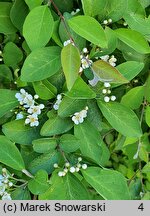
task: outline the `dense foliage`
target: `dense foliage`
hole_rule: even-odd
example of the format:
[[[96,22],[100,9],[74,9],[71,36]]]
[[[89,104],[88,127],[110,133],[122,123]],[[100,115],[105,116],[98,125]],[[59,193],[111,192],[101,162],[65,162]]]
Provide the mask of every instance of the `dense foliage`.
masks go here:
[[[106,199],[111,200],[150,199],[150,143],[149,139],[150,131],[150,78],[149,74],[150,56],[150,4],[149,0],[38,0],[0,0],[0,128],[0,198],[4,200],[43,199],[49,200],[53,199],[68,200]]]

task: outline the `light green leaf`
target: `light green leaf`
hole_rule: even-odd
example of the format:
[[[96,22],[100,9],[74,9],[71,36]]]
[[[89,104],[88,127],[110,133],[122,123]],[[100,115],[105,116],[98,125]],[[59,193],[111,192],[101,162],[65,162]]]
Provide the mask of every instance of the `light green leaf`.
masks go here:
[[[11,34],[17,31],[15,27],[13,25],[10,19],[10,11],[12,4],[13,3],[5,2],[0,2],[0,33],[7,34]]]
[[[140,106],[143,100],[144,94],[144,88],[143,86],[139,86],[134,88],[133,88],[126,93],[122,98],[121,103],[126,106],[132,109],[138,109]]]
[[[47,78],[55,74],[60,69],[61,65],[60,55],[61,49],[58,47],[51,46],[51,47],[40,48],[32,52],[26,59],[23,66],[21,73],[21,80],[23,81],[30,82],[39,81]]]
[[[94,91],[85,83],[81,77],[78,77],[70,91],[65,95],[67,96],[74,99],[91,99],[96,97],[96,95]]]
[[[74,46],[74,45],[70,44],[66,46],[62,49],[61,56],[61,60],[63,69],[66,79],[67,86],[68,90],[70,90],[75,82],[78,76],[79,72],[80,65],[81,63],[79,50]]]
[[[31,179],[28,183],[28,187],[32,194],[38,195],[43,193],[49,188],[48,179],[48,175],[46,171],[44,170],[39,170],[35,175],[34,179]]]
[[[3,125],[2,128],[3,133],[11,140],[16,143],[26,145],[30,145],[34,139],[36,139],[40,137],[39,132],[39,128],[31,127],[30,126],[26,126],[24,122],[26,120],[13,120],[15,121],[11,121]]]
[[[85,16],[82,15],[74,17],[69,20],[68,21],[69,26],[78,34],[87,40],[91,42],[96,45],[104,48],[107,47],[107,41],[104,30],[103,29],[99,23],[93,18],[89,16]]]
[[[145,115],[145,119],[148,126],[150,127],[150,106],[147,106],[146,108]]]
[[[60,147],[63,151],[68,153],[73,152],[75,152],[79,147],[79,140],[73,135],[69,134],[65,134],[61,136],[60,139]]]
[[[30,9],[31,10],[36,7],[41,5],[43,1],[44,0],[25,0],[26,3]]]
[[[83,155],[87,157],[88,157],[94,161],[98,164],[101,165],[102,150],[101,145],[102,141],[99,133],[95,127],[89,122],[85,120],[83,123],[74,126],[74,132],[75,136],[79,139],[80,147],[80,149]]]
[[[31,50],[35,50],[35,49],[43,47],[47,44],[51,37],[53,32],[54,24],[53,18],[49,9],[48,6],[44,5],[46,6],[39,6],[33,9],[27,16],[24,23],[23,28],[23,35],[25,38],[27,42],[27,43]],[[32,25],[32,29],[31,27]]]
[[[43,81],[38,81],[33,83],[33,86],[35,91],[37,95],[39,95],[40,98],[44,100],[48,100],[56,97],[57,91],[56,87],[51,84],[48,80],[41,80]]]
[[[26,5],[24,1],[20,0],[22,1],[18,0],[15,0],[11,9],[10,14],[10,18],[15,27],[18,29],[22,32],[23,26],[24,21],[29,11],[29,9],[27,5]]]
[[[125,62],[121,64],[116,67],[119,71],[126,79],[131,80],[140,73],[140,72],[144,67],[144,63],[140,62],[132,61],[128,61],[126,62]]]
[[[3,53],[3,57],[4,63],[8,66],[12,66],[12,67],[17,65],[23,58],[23,54],[21,50],[21,49],[18,48],[15,43],[11,42],[9,42],[5,45]]]
[[[58,115],[61,117],[69,117],[75,113],[76,112],[78,112],[84,109],[86,105],[87,101],[88,100],[76,99],[72,99],[66,96],[62,99],[62,103],[61,101],[58,111]]]
[[[35,174],[38,170],[42,169],[46,171],[47,171],[48,174],[51,174],[53,172],[54,168],[54,163],[59,163],[59,162],[61,158],[60,154],[54,150],[54,151],[49,153],[43,154],[39,156],[30,162],[29,166],[28,167],[29,171],[33,174]]]
[[[68,173],[65,177],[61,178],[60,178],[57,173],[54,177],[54,180],[52,177],[52,184],[50,188],[45,193],[40,195],[39,198],[41,200],[57,200],[55,199],[64,200],[88,200],[90,196],[85,187],[78,179],[77,177],[76,177],[72,174]],[[60,192],[61,190],[61,194]]]
[[[85,15],[90,16],[95,16],[101,14],[101,11],[103,11],[107,4],[107,1],[109,0],[102,0],[104,1],[96,0],[81,0],[82,2],[83,10]]]
[[[136,115],[132,110],[121,104],[116,102],[112,102],[106,103],[99,100],[98,101],[98,105],[100,109],[104,116],[114,129],[116,130],[125,136],[130,137],[139,137],[142,135],[142,131],[141,129],[139,120]]]
[[[138,32],[134,30],[124,28],[120,28],[120,29],[115,30],[116,34],[119,39],[130,47],[132,48],[136,51],[140,53],[145,54],[150,53],[150,48],[148,43],[144,37]]]
[[[20,153],[18,149],[15,145],[14,143],[13,143],[4,136],[0,135],[0,162],[16,170],[20,170],[20,171],[24,169],[25,169],[25,167],[24,162]]]
[[[116,68],[112,66],[108,63],[102,60],[97,60],[99,61],[94,62],[91,67],[94,73],[96,74],[100,81],[106,82],[119,83],[127,83],[128,81]]]
[[[41,135],[44,136],[52,136],[64,133],[70,130],[73,126],[73,121],[72,123],[71,119],[67,118],[61,118],[55,114],[53,115],[52,115],[50,119],[45,122],[41,129]]]
[[[11,109],[15,109],[13,108],[17,107],[18,103],[17,99],[15,98],[15,94],[17,93],[16,91],[12,91],[7,89],[0,89],[0,117],[1,117],[11,110]]]
[[[132,199],[130,197],[129,190],[127,186],[127,182],[124,176],[120,173],[116,171],[112,170],[104,170],[100,168],[96,167],[91,167],[84,171],[82,171],[84,177],[89,184],[106,200],[128,200]]]
[[[33,140],[33,143],[32,141],[34,151],[40,153],[47,153],[51,151],[54,151],[55,147],[56,149],[57,144],[57,140],[54,138],[43,138],[39,139]]]

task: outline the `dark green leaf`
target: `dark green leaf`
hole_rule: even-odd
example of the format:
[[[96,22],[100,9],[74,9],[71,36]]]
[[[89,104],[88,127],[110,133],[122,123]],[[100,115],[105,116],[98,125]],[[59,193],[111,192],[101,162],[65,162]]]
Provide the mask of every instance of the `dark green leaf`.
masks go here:
[[[18,102],[15,97],[16,91],[12,91],[7,89],[0,89],[0,117],[1,117],[12,109],[14,109],[18,104]]]
[[[104,116],[112,126],[112,127],[125,136],[130,137],[139,137],[142,135],[142,131],[141,129],[139,120],[136,115],[132,110],[121,104],[116,102],[112,102],[106,103],[99,100],[98,101],[98,105]]]
[[[34,151],[40,153],[47,153],[51,151],[54,151],[55,147],[56,149],[57,144],[57,140],[54,138],[43,138],[39,139],[33,140],[33,143],[32,141]]]
[[[0,135],[0,162],[16,170],[20,170],[20,171],[24,169],[25,169],[25,167],[24,162],[18,149],[15,145],[14,143],[13,143],[4,136]]]
[[[84,171],[82,171],[83,175],[88,183],[106,200],[130,200],[130,196],[128,187],[127,186],[127,182],[125,178],[121,173],[117,172],[118,171],[103,169],[105,170],[95,167],[91,167]]]
[[[26,126],[24,122],[26,120],[13,120],[15,121],[11,121],[3,125],[3,126],[2,130],[5,135],[11,140],[16,143],[26,145],[30,145],[34,139],[36,139],[40,137],[39,132],[39,128],[33,128],[29,126]]]
[[[41,135],[44,136],[52,136],[64,133],[70,130],[73,126],[73,122],[68,118],[64,118],[64,119],[60,117],[55,114],[53,115],[52,115],[50,119],[46,121],[41,130]]]
[[[40,48],[32,52],[26,59],[23,66],[21,73],[21,80],[23,81],[30,82],[39,81],[47,78],[55,74],[60,68],[61,67],[60,52],[61,51],[59,47],[55,47],[51,46],[51,47]]]

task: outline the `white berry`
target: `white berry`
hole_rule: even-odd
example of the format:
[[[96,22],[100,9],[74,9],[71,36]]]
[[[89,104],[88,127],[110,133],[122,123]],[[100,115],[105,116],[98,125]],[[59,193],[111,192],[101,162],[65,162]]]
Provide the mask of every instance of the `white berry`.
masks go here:
[[[107,96],[103,98],[105,99],[104,100],[105,102],[109,102],[110,100],[111,99]]]

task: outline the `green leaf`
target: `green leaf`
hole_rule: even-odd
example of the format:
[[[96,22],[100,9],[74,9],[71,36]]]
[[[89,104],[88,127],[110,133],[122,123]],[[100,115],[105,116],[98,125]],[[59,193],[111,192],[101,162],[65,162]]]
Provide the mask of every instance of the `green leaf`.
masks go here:
[[[96,167],[91,167],[84,171],[82,171],[84,177],[89,184],[106,200],[130,200],[130,196],[128,187],[127,186],[127,182],[124,176],[120,173],[116,171],[112,170],[103,169]]]
[[[23,66],[21,73],[21,80],[23,81],[30,82],[39,81],[47,78],[55,74],[60,69],[61,65],[60,55],[61,49],[58,47],[51,46],[51,47],[40,48],[32,52],[26,59]]]
[[[102,150],[101,147],[102,139],[101,141],[100,135],[96,128],[89,122],[85,120],[83,123],[74,126],[74,132],[75,136],[79,139],[81,153],[85,156],[91,159],[97,163],[97,164],[101,165]]]
[[[23,187],[20,187],[16,189],[11,193],[12,200],[31,200],[31,196],[29,190],[28,189]]]
[[[145,97],[148,102],[150,102],[150,75],[149,75],[145,85],[145,91],[144,94],[145,92]]]
[[[15,0],[11,9],[10,14],[10,18],[14,26],[22,32],[23,26],[24,21],[29,11],[29,9],[27,5],[26,5],[24,1],[20,0],[22,1],[18,0]]]
[[[117,48],[117,39],[116,35],[112,29],[106,26],[105,28],[105,32],[108,43],[108,47],[106,48],[102,48],[100,52],[101,57],[102,56],[110,54]]]
[[[96,45],[104,48],[107,47],[107,42],[104,30],[103,29],[99,23],[93,18],[89,16],[85,16],[82,15],[74,17],[69,20],[68,21],[69,26],[79,35],[92,43]]]
[[[7,89],[0,89],[0,96],[1,94],[0,99],[0,117],[1,117],[11,110],[12,108],[13,110],[16,106],[17,108],[18,102],[15,97],[16,91],[12,91]]]
[[[53,32],[54,24],[53,18],[49,9],[48,6],[44,5],[46,6],[39,6],[33,9],[27,16],[24,23],[23,28],[23,35],[25,38],[27,42],[27,43],[31,50],[35,50],[35,49],[43,47],[47,44],[51,37]],[[31,27],[32,25],[32,29]]]
[[[20,170],[20,171],[24,169],[25,169],[25,167],[24,162],[18,149],[15,145],[14,143],[13,143],[4,136],[0,135],[0,150],[1,148],[0,155],[0,162],[16,170]]]
[[[41,135],[44,136],[52,136],[64,133],[70,130],[73,126],[73,121],[72,123],[71,119],[67,118],[61,118],[55,114],[53,115],[52,115],[50,119],[46,121],[42,128],[41,129]]]
[[[33,86],[35,91],[37,95],[39,95],[40,98],[44,100],[48,100],[56,97],[57,91],[56,87],[51,84],[48,80],[41,80],[43,81],[38,81],[33,83]]]
[[[40,137],[39,132],[39,128],[34,128],[25,125],[24,120],[20,119],[22,120],[17,120],[11,121],[3,125],[2,128],[3,133],[11,140],[16,143],[26,145],[30,145],[34,139],[36,139]]]
[[[117,37],[126,44],[130,47],[134,49],[136,51],[140,53],[145,54],[150,53],[150,48],[148,43],[144,37],[138,32],[134,30],[124,28],[120,28],[120,29],[115,30]]]
[[[115,22],[121,19],[122,18],[124,13],[125,13],[127,6],[127,1],[123,0],[117,1],[119,0],[113,0],[111,1],[107,0],[107,4],[106,8],[105,17],[106,20],[110,18],[111,18],[113,22]],[[104,9],[105,11],[105,8]]]
[[[12,67],[17,65],[23,58],[23,54],[21,50],[21,49],[18,48],[15,43],[11,42],[9,42],[5,45],[3,53],[3,57],[4,63],[8,66],[12,66]]]
[[[150,106],[147,106],[146,108],[145,115],[145,119],[148,126],[150,127]]]
[[[129,26],[132,29],[137,31],[143,35],[146,39],[150,41],[150,27],[149,29],[150,23],[150,15],[148,18],[144,17],[140,17],[142,16],[138,14],[130,13],[131,14],[126,13],[124,17],[124,18],[126,22]]]
[[[78,112],[84,109],[86,105],[87,101],[88,100],[76,99],[72,99],[66,96],[62,99],[62,103],[61,101],[58,111],[58,115],[61,117],[69,117],[75,113],[76,112]]]
[[[59,153],[55,151],[52,152],[44,154],[41,155],[36,158],[30,162],[29,166],[28,167],[29,171],[34,174],[39,170],[42,169],[46,171],[47,171],[48,174],[51,174],[53,172],[54,168],[54,163],[58,163],[61,157]]]
[[[121,64],[120,64],[116,67],[118,70],[126,79],[131,80],[140,73],[140,72],[144,67],[144,63],[140,62],[132,61],[129,61],[125,62]]]
[[[91,99],[96,97],[96,95],[94,91],[85,83],[81,77],[78,77],[70,91],[65,95],[67,96],[74,99]]]
[[[107,0],[100,1],[98,0],[82,0],[82,3],[84,14],[88,16],[95,16],[101,14],[101,11],[106,7],[107,1]]]
[[[139,158],[143,161],[147,163],[148,163],[149,159],[149,155],[147,151],[144,146],[141,146],[140,150],[139,151]]]
[[[121,103],[126,106],[132,109],[138,109],[140,106],[143,100],[144,94],[144,88],[143,86],[139,86],[134,88],[133,88],[126,93],[122,98]]]
[[[31,179],[28,183],[28,187],[32,194],[38,195],[43,193],[49,188],[48,179],[48,175],[46,171],[44,170],[39,170],[35,175],[34,179]]]
[[[50,188],[45,193],[40,195],[39,198],[41,200],[57,200],[55,199],[64,200],[88,200],[90,196],[85,187],[78,179],[77,177],[76,177],[72,174],[68,173],[65,177],[61,178],[60,178],[57,173],[54,179]],[[60,192],[61,190],[61,194]]]
[[[75,45],[70,44],[64,47],[63,48],[61,54],[61,60],[63,69],[66,79],[67,86],[68,90],[70,90],[74,84],[76,80],[78,77],[80,66],[81,63],[79,50],[74,46]]]
[[[54,138],[43,138],[39,139],[33,140],[33,143],[32,141],[34,151],[40,153],[47,153],[51,151],[54,151],[55,147],[56,149],[57,144],[57,140]]]
[[[10,11],[12,4],[13,3],[5,2],[0,2],[0,33],[7,34],[11,34],[16,32],[16,28],[13,25],[10,19]]]
[[[43,1],[44,0],[25,0],[25,1],[29,8],[31,10],[36,7],[41,5]]]
[[[130,137],[139,137],[142,135],[142,131],[141,129],[139,120],[136,115],[132,110],[121,104],[116,102],[112,102],[106,103],[99,100],[98,101],[98,105],[100,109],[104,116],[114,129],[116,130],[125,136]]]
[[[96,74],[100,81],[106,82],[121,83],[127,83],[128,81],[116,68],[112,66],[108,63],[102,60],[97,60],[99,61],[94,62],[91,67],[94,73]]]
[[[74,136],[70,134],[65,134],[61,136],[60,139],[60,147],[63,151],[68,153],[73,152],[75,152],[78,148],[79,150],[79,140]]]

